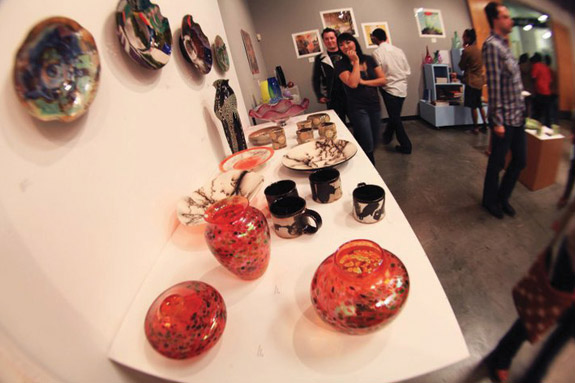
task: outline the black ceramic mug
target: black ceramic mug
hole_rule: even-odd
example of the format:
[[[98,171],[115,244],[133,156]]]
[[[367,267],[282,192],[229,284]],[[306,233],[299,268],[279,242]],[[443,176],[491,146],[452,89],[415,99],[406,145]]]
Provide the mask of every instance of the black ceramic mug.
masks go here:
[[[303,198],[295,196],[288,196],[275,200],[270,207],[270,211],[272,218],[274,231],[279,236],[283,238],[295,238],[303,234],[312,234],[318,231],[322,224],[321,216],[316,212],[306,208],[306,202]]]
[[[267,186],[264,193],[269,207],[276,200],[283,197],[292,196],[298,197],[299,195],[296,187],[296,183],[292,180],[281,180]]]
[[[339,170],[332,168],[328,168],[319,170],[311,174],[309,178],[312,195],[313,200],[320,203],[330,203],[340,199],[342,195],[340,175]]]
[[[385,215],[384,204],[385,206],[385,190],[381,187],[377,185],[369,185],[361,182],[353,192],[353,205],[354,203],[353,215],[356,220],[362,223],[374,223],[380,221]]]

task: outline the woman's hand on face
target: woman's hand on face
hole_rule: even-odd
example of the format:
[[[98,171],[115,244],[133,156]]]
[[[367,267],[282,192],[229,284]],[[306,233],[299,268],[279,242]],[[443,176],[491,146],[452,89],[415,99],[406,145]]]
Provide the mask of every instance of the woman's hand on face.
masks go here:
[[[359,58],[356,51],[351,49],[347,51],[348,58],[349,58],[352,64],[359,62]]]

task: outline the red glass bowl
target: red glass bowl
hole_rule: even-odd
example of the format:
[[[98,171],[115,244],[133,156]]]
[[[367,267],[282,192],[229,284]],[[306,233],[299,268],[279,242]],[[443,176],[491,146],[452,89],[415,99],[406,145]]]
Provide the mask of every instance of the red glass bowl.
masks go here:
[[[148,310],[145,320],[145,333],[149,342],[156,351],[169,358],[176,359],[187,359],[206,352],[215,345],[223,333],[226,323],[227,314],[224,300],[217,290],[208,284],[198,281],[186,281],[172,286],[157,297]]]

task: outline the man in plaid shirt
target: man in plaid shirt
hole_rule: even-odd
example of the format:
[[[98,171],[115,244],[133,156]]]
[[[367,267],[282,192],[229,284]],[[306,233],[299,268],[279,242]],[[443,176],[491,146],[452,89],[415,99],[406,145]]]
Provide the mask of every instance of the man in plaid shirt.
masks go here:
[[[483,60],[486,67],[488,94],[488,113],[490,125],[492,129],[492,146],[485,177],[482,206],[490,213],[501,220],[505,214],[515,216],[515,210],[508,202],[521,171],[526,165],[526,141],[524,129],[525,113],[525,106],[521,93],[523,89],[522,85],[520,68],[509,47],[508,36],[512,32],[513,23],[508,10],[505,6],[495,2],[490,2],[484,9],[491,28],[491,34],[484,43],[482,50]],[[512,159],[499,185],[499,174],[505,166],[506,153],[511,149]]]

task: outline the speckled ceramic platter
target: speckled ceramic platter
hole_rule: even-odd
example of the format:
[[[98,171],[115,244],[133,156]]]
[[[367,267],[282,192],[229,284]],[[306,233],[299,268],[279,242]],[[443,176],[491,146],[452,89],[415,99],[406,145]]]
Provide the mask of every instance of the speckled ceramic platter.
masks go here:
[[[221,37],[217,35],[214,42],[214,52],[217,64],[223,72],[228,72],[230,65],[229,58],[226,45]]]
[[[204,223],[204,215],[205,211],[211,204],[228,197],[235,195],[240,195],[245,196],[248,200],[255,196],[262,184],[264,180],[262,175],[250,171],[240,170],[232,170],[227,172],[221,173],[216,176],[202,187],[191,194],[190,196],[182,198],[177,205],[177,215],[180,222],[185,225],[190,226],[196,225]]]
[[[269,160],[274,155],[274,149],[267,147],[255,147],[247,149],[235,153],[223,160],[220,164],[220,170],[224,172],[231,170],[250,170],[255,169]]]
[[[68,18],[62,17],[54,17],[42,21],[32,28],[16,55],[13,75],[15,90],[20,101],[31,115],[42,121],[50,121],[54,120],[68,122],[74,120],[86,112],[95,97],[98,88],[100,71],[100,60],[96,44],[92,35],[78,23]]]
[[[150,2],[149,0],[120,0],[117,7],[116,16],[117,33],[121,44],[125,51],[130,57],[143,66],[149,69],[159,69],[166,65],[169,60],[172,49],[172,35],[168,19],[162,16],[159,6]]]
[[[181,35],[179,41],[180,48],[185,59],[193,65],[204,74],[210,73],[212,67],[213,61],[211,48],[208,39],[202,30],[200,25],[194,21],[191,15],[185,15],[182,21]]]
[[[357,153],[357,146],[349,141],[343,140],[315,140],[299,145],[290,150],[282,159],[282,164],[289,169],[300,171],[311,171],[336,166],[348,161]]]

